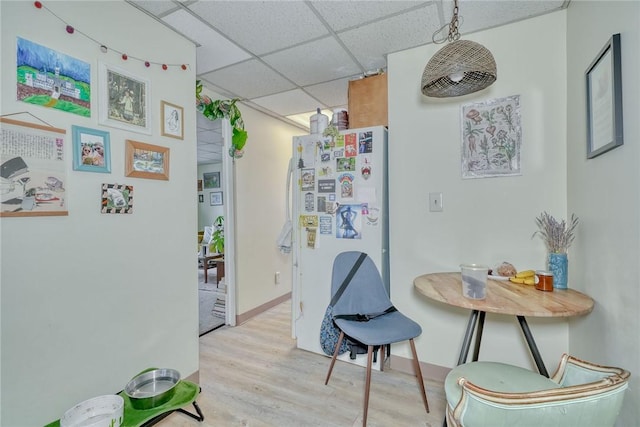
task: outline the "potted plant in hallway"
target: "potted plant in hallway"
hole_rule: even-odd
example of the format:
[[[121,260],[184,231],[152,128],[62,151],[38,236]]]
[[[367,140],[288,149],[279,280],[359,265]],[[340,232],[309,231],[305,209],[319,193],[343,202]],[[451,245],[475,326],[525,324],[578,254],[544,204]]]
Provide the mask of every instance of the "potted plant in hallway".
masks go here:
[[[218,216],[213,223],[214,230],[211,241],[210,246],[210,250],[222,254],[224,253],[224,216]]]
[[[564,220],[558,221],[552,216],[546,212],[542,212],[536,220],[539,230],[534,233],[532,237],[538,235],[542,238],[546,245],[548,252],[548,268],[553,274],[553,284],[555,289],[566,289],[568,280],[568,262],[567,251],[574,239],[574,232],[578,224],[578,217],[572,214],[569,223]]]

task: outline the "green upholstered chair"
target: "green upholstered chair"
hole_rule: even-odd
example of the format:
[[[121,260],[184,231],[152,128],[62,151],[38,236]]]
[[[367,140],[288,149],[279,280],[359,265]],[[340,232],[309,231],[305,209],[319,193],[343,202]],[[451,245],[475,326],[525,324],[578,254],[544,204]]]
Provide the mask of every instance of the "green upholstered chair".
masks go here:
[[[630,373],[624,369],[597,365],[564,354],[554,375],[550,379],[530,370],[502,363],[488,362],[473,362],[461,365],[451,370],[445,380],[445,390],[447,402],[446,417],[448,427],[524,426],[601,427],[614,425],[622,404]]]

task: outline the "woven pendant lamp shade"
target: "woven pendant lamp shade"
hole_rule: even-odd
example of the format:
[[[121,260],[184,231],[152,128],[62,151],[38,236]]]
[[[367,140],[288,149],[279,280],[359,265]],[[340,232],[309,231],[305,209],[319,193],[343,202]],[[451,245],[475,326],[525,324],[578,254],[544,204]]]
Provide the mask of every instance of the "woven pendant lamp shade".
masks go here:
[[[430,59],[424,70],[421,83],[422,93],[427,96],[440,98],[461,96],[481,90],[489,86],[497,80],[497,67],[493,56],[490,51],[483,46],[475,42],[466,40],[456,40],[444,46]]]

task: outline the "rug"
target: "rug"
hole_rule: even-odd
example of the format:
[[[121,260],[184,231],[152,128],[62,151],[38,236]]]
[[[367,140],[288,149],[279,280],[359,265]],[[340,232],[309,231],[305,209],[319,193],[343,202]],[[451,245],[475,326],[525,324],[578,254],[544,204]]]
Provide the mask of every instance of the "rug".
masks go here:
[[[208,283],[204,283],[203,269],[199,269],[199,281],[198,285],[199,303],[199,337],[218,328],[225,324],[226,289],[222,283],[218,288],[213,282],[215,282],[216,273],[215,269],[208,269],[209,277]]]

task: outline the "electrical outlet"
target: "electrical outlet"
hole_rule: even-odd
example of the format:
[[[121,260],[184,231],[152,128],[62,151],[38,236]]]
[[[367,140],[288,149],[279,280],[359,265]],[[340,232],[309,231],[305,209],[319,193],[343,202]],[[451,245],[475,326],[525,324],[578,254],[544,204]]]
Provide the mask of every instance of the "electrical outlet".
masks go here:
[[[280,282],[280,272],[275,272],[274,278],[274,282],[275,284],[279,284]]]

